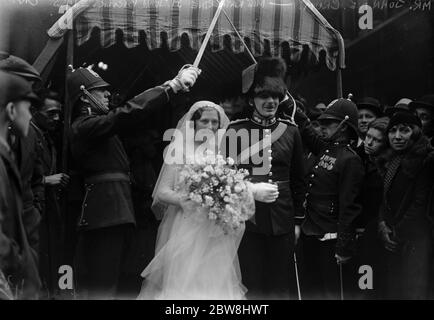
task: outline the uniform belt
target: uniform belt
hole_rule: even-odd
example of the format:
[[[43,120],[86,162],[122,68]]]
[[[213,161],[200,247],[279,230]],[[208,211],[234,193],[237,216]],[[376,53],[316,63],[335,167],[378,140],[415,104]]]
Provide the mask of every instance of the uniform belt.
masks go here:
[[[267,177],[263,178],[265,179],[260,179],[252,178],[251,182],[254,183],[268,182],[270,180],[265,178],[269,178]],[[283,184],[287,184],[291,181],[290,180],[286,180],[276,181],[272,180],[271,184],[272,183],[279,185]]]
[[[286,180],[282,181],[273,181],[272,183],[279,185],[282,184],[286,184],[290,182],[289,180]]]
[[[107,182],[121,181],[130,182],[130,178],[128,174],[123,173],[119,172],[115,172],[111,173],[104,173],[90,176],[85,178],[85,184],[96,184],[100,183]]]
[[[322,238],[318,238],[319,241],[325,241],[330,240],[337,239],[337,233],[326,233],[328,234],[324,234]]]
[[[337,201],[339,199],[338,196],[339,195],[330,195],[318,194],[314,194],[308,193],[307,196],[310,200],[320,200],[318,201],[324,200],[328,200]]]

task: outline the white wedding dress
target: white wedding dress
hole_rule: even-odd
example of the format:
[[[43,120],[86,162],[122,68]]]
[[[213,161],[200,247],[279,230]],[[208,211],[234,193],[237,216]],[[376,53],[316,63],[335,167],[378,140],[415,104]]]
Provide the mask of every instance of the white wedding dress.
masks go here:
[[[179,207],[169,206],[160,225],[157,241],[155,257],[141,274],[145,278],[143,284],[139,299],[168,299],[172,300],[181,299],[185,300],[220,299],[235,300],[244,298],[246,290],[242,284],[237,252],[244,228],[240,229],[238,233],[225,235],[222,230],[215,222],[208,219],[206,213],[196,210],[185,212]]]
[[[180,193],[175,191],[179,173],[182,165],[164,165],[153,194],[154,198],[153,210],[157,217],[162,219],[158,232],[155,257],[141,274],[144,280],[138,299],[203,300],[225,299],[230,300],[243,299],[247,290],[241,283],[241,276],[237,252],[244,230],[244,226],[235,234],[225,235],[220,227],[214,221],[207,219],[207,213],[193,208],[183,210],[180,206]],[[229,122],[221,107],[207,101],[202,101],[194,104],[186,115],[179,121],[177,129],[185,131],[187,121],[191,119],[195,111],[205,105],[211,105],[220,115],[220,128],[225,129]],[[177,144],[176,139],[173,143],[174,148],[180,148],[191,141],[181,141]],[[252,207],[248,209],[254,211],[254,202],[252,197]]]

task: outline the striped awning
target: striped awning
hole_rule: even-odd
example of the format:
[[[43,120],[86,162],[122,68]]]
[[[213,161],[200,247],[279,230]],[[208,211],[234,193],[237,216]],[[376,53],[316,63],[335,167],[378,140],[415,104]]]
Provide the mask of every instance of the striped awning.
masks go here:
[[[66,30],[65,17],[74,19],[76,32],[76,44],[79,46],[89,40],[93,29],[98,28],[101,33],[101,47],[108,47],[116,43],[116,32],[119,28],[123,33],[123,40],[126,47],[131,48],[139,45],[139,31],[144,30],[149,48],[153,49],[161,47],[163,41],[167,41],[170,50],[178,50],[181,46],[181,35],[187,34],[192,48],[198,50],[211,22],[218,5],[218,0],[80,0],[48,31],[49,37],[62,37]],[[253,55],[261,56],[266,49],[273,55],[280,55],[282,42],[289,42],[294,61],[300,57],[304,44],[309,47],[314,56],[318,59],[322,50],[326,52],[326,63],[329,69],[335,70],[336,66],[345,67],[344,44],[341,36],[314,7],[309,0],[226,0],[224,10],[243,38],[248,38]],[[222,12],[210,41],[213,51],[222,49],[225,35],[230,35],[232,49],[237,53],[246,50]],[[166,39],[160,35],[167,33]]]

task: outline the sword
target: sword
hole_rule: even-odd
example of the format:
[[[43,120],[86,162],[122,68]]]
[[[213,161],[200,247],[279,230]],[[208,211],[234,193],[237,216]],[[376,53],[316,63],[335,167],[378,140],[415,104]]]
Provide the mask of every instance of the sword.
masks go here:
[[[340,284],[340,298],[343,302],[344,298],[343,281],[343,270],[342,272],[343,267],[342,263],[339,263],[339,268]]]
[[[298,271],[296,255],[295,251],[293,255],[294,257],[294,261],[295,271],[297,287],[298,296],[298,300],[302,300],[301,297],[300,285]]]
[[[206,34],[204,41],[201,46],[193,64],[194,67],[198,68],[198,67],[203,55],[212,33],[216,24],[218,18],[222,10],[225,0],[220,1],[220,2],[212,21],[210,26]]]

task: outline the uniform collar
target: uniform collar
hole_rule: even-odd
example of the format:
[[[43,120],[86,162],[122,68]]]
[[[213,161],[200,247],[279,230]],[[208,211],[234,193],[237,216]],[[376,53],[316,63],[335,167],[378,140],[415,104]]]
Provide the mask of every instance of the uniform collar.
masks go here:
[[[350,143],[346,141],[336,141],[331,144],[334,146],[346,146],[350,147]]]
[[[276,117],[268,118],[266,119],[262,117],[255,111],[254,111],[251,117],[252,122],[253,122],[264,127],[267,127],[272,125],[276,123]]]

